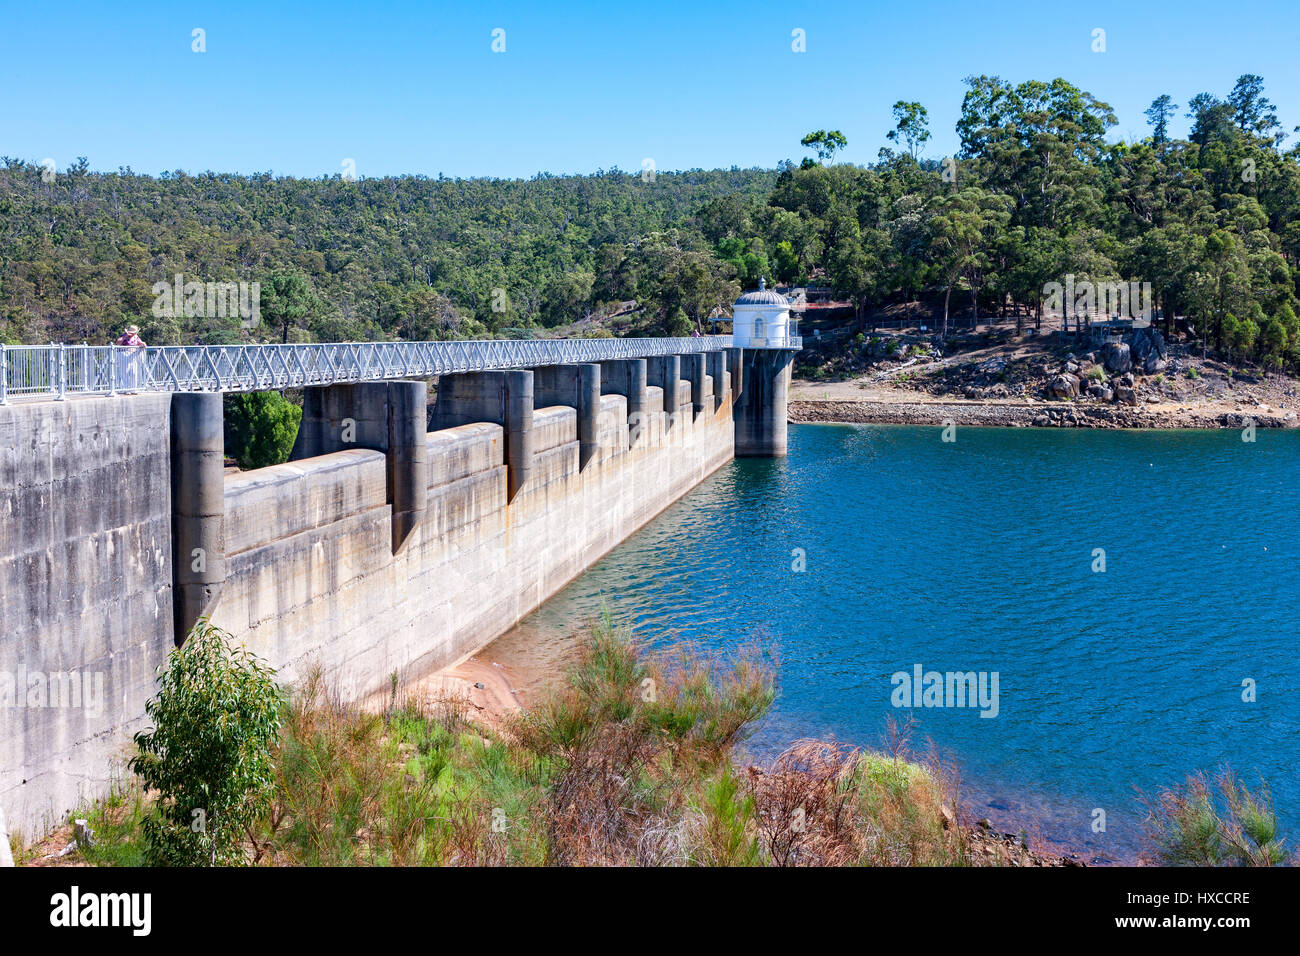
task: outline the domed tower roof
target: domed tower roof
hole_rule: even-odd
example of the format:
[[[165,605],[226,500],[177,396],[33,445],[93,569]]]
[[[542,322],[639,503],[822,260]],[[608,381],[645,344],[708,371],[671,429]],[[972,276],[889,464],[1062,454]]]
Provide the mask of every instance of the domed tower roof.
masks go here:
[[[760,278],[759,289],[745,293],[738,298],[735,304],[739,306],[777,306],[781,308],[788,308],[789,302],[784,296],[774,291],[766,289],[765,278]]]

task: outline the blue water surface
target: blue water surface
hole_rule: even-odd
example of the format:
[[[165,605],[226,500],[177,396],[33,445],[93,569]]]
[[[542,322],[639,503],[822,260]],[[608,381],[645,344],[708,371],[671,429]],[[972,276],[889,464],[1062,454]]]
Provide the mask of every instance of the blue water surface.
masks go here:
[[[1300,842],[1298,610],[1300,606],[1300,431],[1259,431],[1250,443],[1236,431],[1121,431],[963,428],[947,443],[938,427],[809,425],[791,427],[788,459],[733,461],[619,547],[523,623],[506,641],[571,646],[573,625],[606,607],[655,643],[691,639],[722,650],[757,638],[778,651],[781,693],[750,748],[763,758],[801,737],[833,738],[852,745],[880,747],[888,716],[915,718],[911,745],[923,751],[929,739],[959,768],[966,807],[996,824],[1104,860],[1131,860],[1141,847],[1142,795],[1228,763],[1248,784],[1266,778],[1284,827]],[[984,719],[977,708],[894,708],[892,673],[924,670],[998,673],[999,714]],[[1245,681],[1254,681],[1256,701],[1244,701]],[[1105,831],[1095,831],[1096,810],[1105,811]]]

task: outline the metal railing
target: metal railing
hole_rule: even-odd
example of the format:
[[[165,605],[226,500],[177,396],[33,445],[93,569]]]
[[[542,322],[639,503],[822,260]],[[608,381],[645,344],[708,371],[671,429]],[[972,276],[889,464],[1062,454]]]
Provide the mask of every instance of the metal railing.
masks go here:
[[[744,347],[759,349],[802,349],[802,337],[795,336],[793,337],[777,337],[759,338],[751,337]]]
[[[138,391],[253,391],[412,377],[705,352],[732,347],[731,335],[682,338],[631,338],[527,340],[473,340],[421,342],[266,345],[131,347],[74,345],[0,346],[0,405],[12,396],[41,395],[61,399],[70,394],[113,394]]]

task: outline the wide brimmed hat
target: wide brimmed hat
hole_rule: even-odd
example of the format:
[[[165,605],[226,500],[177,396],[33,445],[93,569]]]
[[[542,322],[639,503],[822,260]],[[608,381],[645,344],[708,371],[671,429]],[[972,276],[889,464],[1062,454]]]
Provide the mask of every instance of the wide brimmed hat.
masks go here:
[[[124,331],[128,334],[137,334],[139,331],[139,327],[135,325],[128,325]]]

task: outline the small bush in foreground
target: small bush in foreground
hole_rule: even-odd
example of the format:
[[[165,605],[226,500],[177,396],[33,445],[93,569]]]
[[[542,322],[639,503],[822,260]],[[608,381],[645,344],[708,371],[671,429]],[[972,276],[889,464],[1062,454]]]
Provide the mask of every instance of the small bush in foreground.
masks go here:
[[[891,723],[884,754],[816,741],[800,741],[763,767],[743,762],[740,750],[776,698],[776,663],[756,645],[719,657],[687,644],[654,653],[605,619],[588,629],[564,681],[496,731],[475,724],[464,700],[402,700],[395,689],[379,713],[341,701],[315,672],[277,706],[267,672],[239,665],[225,635],[205,625],[170,659],[162,693],[148,710],[159,729],[141,737],[137,773],[159,794],[107,807],[96,823],[107,839],[92,861],[130,864],[142,854],[151,863],[255,863],[277,865],[697,865],[711,866],[966,865],[974,862],[967,831],[956,823],[954,777],[933,758],[923,766],[907,759],[906,735]],[[190,828],[194,809],[207,810],[207,830]]]
[[[1255,793],[1239,782],[1230,769],[1225,769],[1210,780],[1202,773],[1190,776],[1184,786],[1162,790],[1154,801],[1147,801],[1148,817],[1145,824],[1148,855],[1162,865],[1234,866],[1272,866],[1286,862],[1285,839],[1280,836],[1269,790],[1263,782]]]
[[[129,764],[146,788],[159,792],[152,813],[144,821],[146,858],[150,864],[190,866],[242,863],[244,856],[242,842],[246,829],[263,810],[271,793],[274,768],[272,753],[280,731],[280,699],[271,670],[225,632],[200,619],[181,646],[172,650],[160,670],[160,691],[145,707],[154,729],[134,735],[138,751]]]

